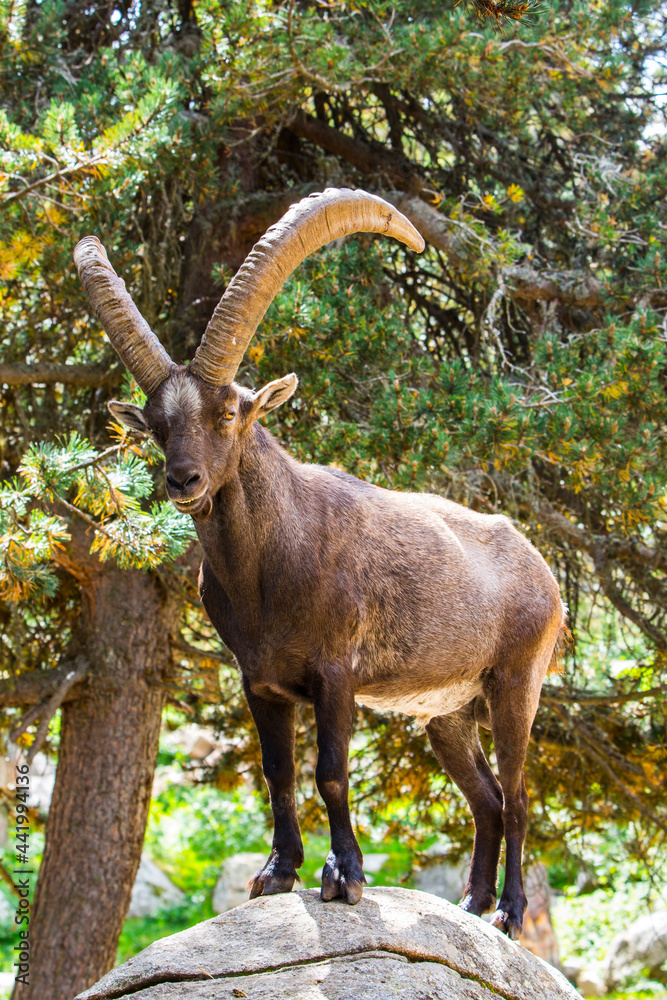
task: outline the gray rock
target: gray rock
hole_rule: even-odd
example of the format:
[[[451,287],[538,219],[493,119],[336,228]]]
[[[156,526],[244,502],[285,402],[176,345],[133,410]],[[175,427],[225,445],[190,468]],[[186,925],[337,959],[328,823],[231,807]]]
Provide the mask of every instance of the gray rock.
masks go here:
[[[154,916],[162,910],[171,908],[184,904],[186,896],[146,854],[142,854],[140,865],[133,887],[128,917],[143,917]]]
[[[560,969],[558,943],[552,922],[550,905],[551,895],[546,866],[540,862],[529,866],[525,874],[525,888],[527,903],[520,943],[534,954]]]
[[[203,760],[216,749],[217,745],[215,741],[205,731],[199,731],[186,748],[186,753],[193,759]]]
[[[250,1000],[278,1000],[283,997],[292,1000],[426,1000],[498,1000],[498,996],[477,982],[465,978],[445,966],[430,962],[410,963],[400,956],[381,955],[373,952],[349,957],[339,957],[320,963],[281,969],[269,974],[261,974],[195,983],[160,984],[132,994],[132,1000],[227,1000],[246,997]]]
[[[269,852],[262,853],[244,852],[229,857],[222,864],[213,894],[212,901],[213,913],[220,914],[244,903],[248,900],[248,882],[266,862]]]
[[[607,991],[605,983],[604,970],[602,966],[598,965],[582,968],[578,974],[576,980],[577,989],[585,998],[598,998],[604,996]]]
[[[385,863],[389,860],[390,856],[388,853],[364,853],[364,859],[363,866],[365,874],[376,874],[381,870]]]
[[[408,997],[412,1000],[490,1000],[495,994],[510,1000],[577,1000],[578,994],[560,973],[479,919],[432,895],[405,889],[386,887],[366,890],[360,903],[353,907],[341,902],[321,903],[318,889],[258,898],[199,925],[154,943],[79,996],[78,1000],[108,1000],[132,995],[133,1000],[199,1000],[248,996],[252,1000],[278,1000],[290,997],[299,1000],[382,1000],[386,997]]]
[[[470,857],[465,857],[454,863],[441,861],[426,865],[414,873],[413,881],[417,889],[428,892],[457,904],[463,896],[467,881],[470,862]],[[425,852],[426,856],[431,855],[435,857],[442,856],[448,849],[436,844]]]
[[[577,978],[584,967],[584,962],[582,958],[578,960],[572,960],[562,963],[561,970],[569,981],[574,985],[576,985]]]
[[[636,921],[628,927],[613,940],[610,946],[605,964],[606,981],[610,989],[626,984],[632,985],[646,972],[654,978],[663,977],[667,971],[667,909],[648,914]]]

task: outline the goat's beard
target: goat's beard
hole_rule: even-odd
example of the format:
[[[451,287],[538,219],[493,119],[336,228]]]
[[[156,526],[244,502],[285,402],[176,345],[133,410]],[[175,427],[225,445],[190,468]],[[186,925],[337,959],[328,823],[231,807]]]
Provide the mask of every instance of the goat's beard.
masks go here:
[[[213,503],[210,497],[206,495],[205,501],[201,508],[196,512],[191,515],[194,521],[198,522],[206,520],[211,515]]]

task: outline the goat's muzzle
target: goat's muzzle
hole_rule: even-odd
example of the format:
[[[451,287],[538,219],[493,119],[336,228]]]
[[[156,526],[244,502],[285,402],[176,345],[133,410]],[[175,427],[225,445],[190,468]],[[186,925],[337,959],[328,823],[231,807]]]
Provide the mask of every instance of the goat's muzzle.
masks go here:
[[[212,502],[209,495],[209,489],[208,477],[199,473],[194,469],[173,468],[168,471],[166,477],[166,488],[168,497],[180,512],[190,514],[198,519],[202,519],[208,517],[212,509]]]
[[[192,499],[171,499],[179,512],[189,514],[198,520],[202,520],[206,518],[210,515],[212,508],[212,502],[208,492]]]

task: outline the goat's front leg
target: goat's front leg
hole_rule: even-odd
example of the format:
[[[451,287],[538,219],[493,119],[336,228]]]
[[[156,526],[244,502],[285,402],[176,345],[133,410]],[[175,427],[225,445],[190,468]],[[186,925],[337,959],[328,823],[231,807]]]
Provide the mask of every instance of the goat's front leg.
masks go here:
[[[265,864],[248,884],[250,899],[260,895],[290,892],[298,876],[297,871],[304,861],[303,849],[296,808],[294,750],[295,733],[294,720],[294,705],[288,701],[263,698],[252,692],[244,676],[244,687],[249,706],[259,734],[264,775],[269,790],[274,822],[274,834],[271,854]]]
[[[317,728],[318,758],[316,773],[317,786],[326,806],[330,825],[331,849],[324,865],[322,877],[321,899],[327,901],[340,897],[352,905],[361,899],[365,879],[362,868],[363,857],[352,828],[349,810],[348,758],[350,742],[356,710],[351,676],[342,668],[328,667],[317,674],[314,689],[314,705]]]

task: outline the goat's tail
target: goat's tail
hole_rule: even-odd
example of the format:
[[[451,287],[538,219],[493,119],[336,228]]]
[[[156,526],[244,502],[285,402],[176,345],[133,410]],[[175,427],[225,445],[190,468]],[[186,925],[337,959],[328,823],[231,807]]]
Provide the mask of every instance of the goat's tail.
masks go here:
[[[563,603],[563,619],[554,648],[550,664],[547,673],[552,674],[554,673],[559,674],[563,672],[563,659],[568,650],[572,647],[574,642],[572,633],[567,625],[568,607]]]

